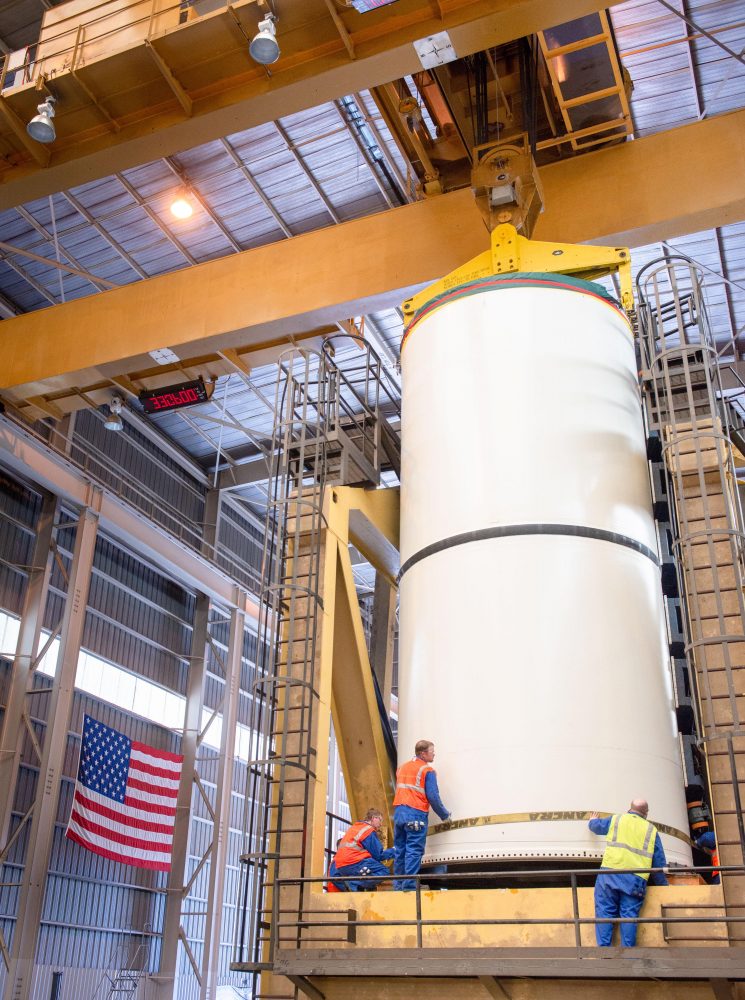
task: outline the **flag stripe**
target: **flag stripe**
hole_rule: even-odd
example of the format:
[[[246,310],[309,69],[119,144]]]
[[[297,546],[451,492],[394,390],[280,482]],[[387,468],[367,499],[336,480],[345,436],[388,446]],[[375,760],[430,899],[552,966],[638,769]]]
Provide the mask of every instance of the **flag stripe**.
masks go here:
[[[170,861],[159,861],[136,857],[113,851],[96,844],[94,845],[88,837],[80,837],[71,825],[68,829],[66,834],[68,838],[94,853],[114,861],[146,869],[164,871],[169,871],[171,866]]]
[[[176,798],[178,793],[178,788],[173,789],[161,788],[151,782],[141,781],[137,778],[132,777],[131,774],[127,781],[127,789],[133,789],[152,794],[157,790],[157,796],[161,799]]]
[[[171,850],[172,836],[167,837],[168,843],[161,843],[154,839],[157,835],[153,834],[146,840],[131,836],[118,829],[123,825],[110,822],[104,826],[88,818],[76,807],[72,815],[78,827],[105,838],[114,843],[124,846],[155,853],[165,852],[170,855]]]
[[[89,840],[95,846],[125,854],[130,857],[144,860],[155,861],[159,863],[168,862],[168,856],[159,851],[155,852],[147,849],[132,847],[127,847],[111,840],[108,836],[102,836],[95,832],[86,830],[78,824],[77,817],[72,816],[70,826],[76,830],[79,836]]]
[[[171,782],[166,787],[178,786],[179,777],[174,771],[158,767],[141,760],[131,757],[130,760],[130,774],[133,768],[139,772],[161,778],[166,782]]]
[[[85,815],[92,814],[102,817],[111,821],[114,829],[129,826],[143,833],[149,833],[155,835],[165,836],[170,844],[172,839],[173,829],[173,824],[154,823],[150,821],[133,817],[127,812],[121,813],[89,798],[82,790],[78,790],[73,811],[81,812]]]
[[[130,760],[141,762],[158,767],[169,773],[169,777],[178,777],[181,772],[181,765],[145,753],[137,750],[130,750]]]
[[[178,754],[172,753],[154,748],[146,745],[138,741],[132,741],[131,746],[133,751],[141,752],[150,756],[173,762],[179,765],[179,771],[183,762],[183,756]]]
[[[133,809],[141,810],[145,810],[151,814],[156,814],[166,816],[175,816],[176,810],[176,805],[170,801],[168,805],[148,800],[155,797],[143,796],[143,792],[136,796],[129,794],[125,796],[124,805]]]

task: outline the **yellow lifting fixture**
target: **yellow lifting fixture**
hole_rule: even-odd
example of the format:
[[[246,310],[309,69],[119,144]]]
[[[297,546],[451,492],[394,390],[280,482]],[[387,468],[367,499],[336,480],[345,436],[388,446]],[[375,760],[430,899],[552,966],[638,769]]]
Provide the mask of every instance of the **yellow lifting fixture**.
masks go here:
[[[609,247],[553,243],[530,240],[519,234],[512,224],[500,224],[491,232],[491,248],[479,255],[403,303],[405,326],[409,324],[423,305],[439,295],[453,288],[481,278],[513,273],[545,273],[562,274],[590,281],[617,274],[620,288],[621,305],[629,317],[633,319],[634,303],[629,249],[625,247]]]

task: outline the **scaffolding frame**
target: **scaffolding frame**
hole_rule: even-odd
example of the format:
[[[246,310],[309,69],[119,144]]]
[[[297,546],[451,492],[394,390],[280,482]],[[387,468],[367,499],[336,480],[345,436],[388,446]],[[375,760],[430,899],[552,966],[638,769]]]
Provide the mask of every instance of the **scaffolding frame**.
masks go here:
[[[673,551],[681,573],[685,647],[693,689],[698,745],[704,756],[703,784],[708,787],[722,864],[740,867],[745,861],[745,831],[737,766],[745,753],[741,699],[745,692],[745,524],[737,486],[730,404],[724,389],[719,354],[708,322],[701,269],[685,256],[670,256],[645,266],[637,277],[644,394],[650,429],[659,433],[674,523]],[[745,884],[723,873],[723,887],[728,916],[745,913]],[[743,941],[745,930],[736,921],[728,926],[730,941]]]

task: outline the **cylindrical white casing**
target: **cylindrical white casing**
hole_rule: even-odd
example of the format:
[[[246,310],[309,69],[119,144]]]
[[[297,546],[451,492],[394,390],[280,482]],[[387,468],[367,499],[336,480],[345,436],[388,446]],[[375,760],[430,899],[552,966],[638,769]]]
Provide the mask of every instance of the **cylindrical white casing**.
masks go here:
[[[402,352],[403,379],[399,697],[399,760],[410,758],[417,738],[434,740],[440,791],[456,827],[438,834],[432,818],[425,862],[451,862],[496,859],[600,858],[604,845],[575,814],[624,811],[633,797],[649,799],[650,820],[684,833],[688,827],[633,340],[624,314],[581,281],[575,288],[560,278],[533,285],[511,275],[512,281],[495,280],[477,294],[455,290],[409,330]],[[690,849],[682,838],[662,833],[668,861],[691,864]]]

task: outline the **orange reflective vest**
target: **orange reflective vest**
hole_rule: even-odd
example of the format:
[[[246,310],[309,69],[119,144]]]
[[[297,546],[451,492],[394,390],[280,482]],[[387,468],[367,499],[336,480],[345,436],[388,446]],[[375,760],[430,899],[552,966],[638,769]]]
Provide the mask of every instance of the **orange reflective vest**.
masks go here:
[[[711,878],[713,879],[721,876],[721,874],[718,867],[720,863],[719,859],[718,850],[714,850],[711,854],[711,863],[713,867],[711,874]]]
[[[354,864],[371,856],[370,852],[365,849],[361,844],[370,834],[375,832],[373,827],[365,822],[356,822],[350,826],[344,835],[334,858],[334,862],[337,870],[348,865]]]
[[[397,772],[397,785],[394,800],[394,806],[405,805],[428,813],[429,805],[425,790],[425,783],[427,774],[435,771],[430,765],[417,757],[401,765]]]

